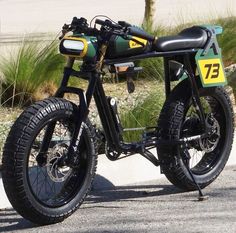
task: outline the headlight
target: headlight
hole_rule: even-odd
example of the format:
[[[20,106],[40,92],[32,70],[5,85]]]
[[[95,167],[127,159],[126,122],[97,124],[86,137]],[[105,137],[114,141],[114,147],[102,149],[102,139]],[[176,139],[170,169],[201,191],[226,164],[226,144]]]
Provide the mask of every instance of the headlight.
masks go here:
[[[83,51],[84,47],[85,47],[83,42],[79,41],[68,40],[64,40],[63,43],[64,48],[67,49],[71,50],[80,51],[80,52]]]
[[[88,43],[86,39],[85,38],[77,37],[64,37],[61,41],[59,48],[61,54],[69,56],[82,58],[83,57],[86,55],[88,48]]]

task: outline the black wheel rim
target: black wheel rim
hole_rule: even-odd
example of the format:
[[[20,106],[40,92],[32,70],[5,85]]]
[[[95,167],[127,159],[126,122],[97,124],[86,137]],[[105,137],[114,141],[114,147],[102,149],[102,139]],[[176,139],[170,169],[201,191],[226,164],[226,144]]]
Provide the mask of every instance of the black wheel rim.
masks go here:
[[[68,147],[74,127],[71,123],[71,119],[63,118],[59,119],[50,120],[50,124],[53,120],[56,124],[55,128],[49,148],[47,158],[47,163],[42,166],[38,164],[36,158],[39,151],[47,124],[41,127],[33,141],[28,158],[27,169],[27,178],[29,187],[36,200],[42,205],[49,207],[59,207],[64,205],[73,199],[81,190],[87,173],[89,156],[87,154],[88,141],[86,139],[86,131],[84,128],[80,140],[80,151],[78,156],[79,162],[75,169],[65,165],[63,166],[58,166],[57,161],[63,156],[64,156]]]
[[[215,128],[218,128],[219,137],[217,139],[217,133],[209,138],[203,140],[199,140],[189,144],[188,146],[188,150],[191,157],[189,161],[189,165],[191,170],[194,175],[202,175],[206,174],[212,170],[218,163],[222,154],[223,148],[225,143],[226,129],[226,121],[224,109],[220,100],[215,96],[202,96],[201,99],[204,111],[206,117],[211,116],[214,121],[214,125],[219,125]],[[200,128],[200,120],[194,108],[190,105],[186,112],[184,121],[182,127],[181,133],[181,137],[186,136],[193,136],[199,134],[203,131]],[[186,126],[186,121],[190,121],[187,123],[187,128]],[[194,125],[188,123],[190,122]]]

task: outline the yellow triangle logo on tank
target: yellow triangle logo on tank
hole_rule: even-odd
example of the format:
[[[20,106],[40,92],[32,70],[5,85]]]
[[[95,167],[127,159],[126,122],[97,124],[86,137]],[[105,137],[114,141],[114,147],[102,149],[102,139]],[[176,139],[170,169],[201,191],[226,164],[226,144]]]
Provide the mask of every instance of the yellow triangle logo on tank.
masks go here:
[[[132,48],[137,48],[146,46],[147,42],[147,40],[137,37],[133,36],[131,40],[129,42],[129,47]],[[133,39],[135,40],[132,40]],[[138,43],[139,42],[141,43]]]

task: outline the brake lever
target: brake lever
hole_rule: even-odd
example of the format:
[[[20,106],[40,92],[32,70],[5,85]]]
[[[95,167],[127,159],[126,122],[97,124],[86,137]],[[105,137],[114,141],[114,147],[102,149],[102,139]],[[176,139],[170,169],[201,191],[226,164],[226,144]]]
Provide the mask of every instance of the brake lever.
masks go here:
[[[61,34],[62,33],[60,37],[59,35],[59,40],[61,40],[70,30],[71,32],[71,25],[69,24],[64,24],[62,28]]]

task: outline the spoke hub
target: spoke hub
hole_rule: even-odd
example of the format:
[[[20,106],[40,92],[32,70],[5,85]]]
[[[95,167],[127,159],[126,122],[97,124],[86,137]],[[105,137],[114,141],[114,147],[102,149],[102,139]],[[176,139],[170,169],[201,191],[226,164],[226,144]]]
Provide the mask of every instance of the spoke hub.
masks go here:
[[[207,124],[209,129],[207,134],[210,135],[205,138],[199,140],[199,145],[201,149],[207,153],[213,152],[216,147],[217,147],[220,137],[220,126],[218,122],[215,117],[211,114],[207,116],[206,121]]]
[[[56,144],[51,150],[47,157],[47,171],[49,178],[55,182],[62,182],[66,180],[71,174],[72,173],[72,169],[70,167],[66,166],[61,163],[61,159],[67,154],[68,146],[67,144],[63,143],[59,144]]]

